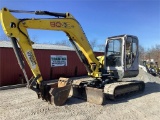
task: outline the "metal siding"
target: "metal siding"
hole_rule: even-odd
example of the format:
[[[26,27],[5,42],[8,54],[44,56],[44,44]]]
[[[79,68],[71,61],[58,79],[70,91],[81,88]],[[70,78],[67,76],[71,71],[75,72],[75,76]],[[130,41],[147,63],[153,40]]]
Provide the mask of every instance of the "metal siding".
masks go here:
[[[75,76],[75,71],[77,65],[77,76],[87,75],[87,72],[83,64],[79,59],[75,51],[56,50],[44,50],[36,49],[34,51],[39,65],[42,76],[44,80],[56,79],[60,77],[71,77]],[[0,47],[0,86],[16,84],[21,83],[19,76],[21,74],[23,77],[23,74],[19,66],[16,58],[12,48],[4,48]],[[50,60],[50,55],[67,55],[67,66],[63,67],[52,67],[51,69]],[[25,60],[26,70],[27,74],[29,78],[32,76],[31,70],[29,68]],[[97,53],[95,54],[102,55],[101,53]],[[51,70],[52,68],[52,72]]]
[[[0,48],[1,50],[1,55],[0,53],[1,59],[0,58],[1,62],[0,64],[1,64],[0,68],[1,66],[0,70],[1,68],[0,75],[0,82],[1,80],[0,84],[1,82],[0,86],[4,85],[8,85],[20,83],[19,79],[17,78],[19,78],[19,74],[23,74],[22,73],[21,69],[20,69],[17,61],[13,51],[12,49],[4,48]]]
[[[80,72],[78,72],[77,76],[84,75],[86,75],[86,71],[83,64],[80,61],[78,57],[75,52],[76,51],[71,51],[49,50],[35,50],[36,58],[37,56],[37,61],[38,61],[41,72],[42,75],[44,80],[46,80],[58,78],[62,76],[63,77],[73,77],[75,74],[75,68],[77,65],[78,69],[79,69],[82,65],[83,69],[82,68]],[[50,60],[50,55],[67,55],[67,66],[63,67],[52,67],[51,69]],[[52,69],[52,72],[51,71]],[[52,77],[51,75],[52,74]]]

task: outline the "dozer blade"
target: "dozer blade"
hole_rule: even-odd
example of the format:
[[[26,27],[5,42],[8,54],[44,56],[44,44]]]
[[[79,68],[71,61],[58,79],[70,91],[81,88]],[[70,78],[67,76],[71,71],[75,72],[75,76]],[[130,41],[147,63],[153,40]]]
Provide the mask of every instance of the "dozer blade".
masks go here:
[[[145,87],[145,85],[143,81],[124,81],[126,82],[122,81],[124,82],[119,82],[108,84],[106,84],[104,88],[104,92],[106,97],[113,100],[122,96],[124,96],[124,95],[133,93],[143,91]]]
[[[72,83],[72,82],[73,81],[68,78],[63,78],[61,77],[58,81],[58,82],[52,84],[48,84],[44,92],[45,92],[44,95],[44,99],[52,104],[55,104],[56,106],[60,106],[64,104],[68,98]]]
[[[86,100],[86,101],[100,105],[103,104],[104,100],[104,96],[103,89],[99,89],[91,87],[86,87],[81,85],[79,85],[85,81],[79,81],[81,82],[72,85],[72,89],[70,95],[72,95],[74,97]]]
[[[104,94],[102,89],[99,89],[90,87],[86,87],[87,101],[93,103],[100,105],[103,104],[104,100]]]

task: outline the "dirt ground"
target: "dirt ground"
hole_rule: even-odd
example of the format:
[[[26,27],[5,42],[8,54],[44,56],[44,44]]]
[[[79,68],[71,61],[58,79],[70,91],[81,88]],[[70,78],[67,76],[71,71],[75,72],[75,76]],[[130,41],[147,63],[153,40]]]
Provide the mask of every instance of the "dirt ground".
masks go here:
[[[64,106],[60,106],[60,107],[48,104],[48,103],[41,100],[42,99],[37,99],[37,95],[32,91],[26,88],[18,88],[5,90],[1,90],[0,93],[0,120],[42,120],[40,119],[46,120],[50,120],[48,119],[55,120],[159,120],[160,118],[160,78],[155,77],[141,70],[139,76],[133,79],[140,79],[145,81],[146,85],[145,91],[143,93],[135,94],[131,96],[123,98],[120,99],[116,101],[106,100],[106,103],[103,105],[97,105],[75,98],[69,98]]]

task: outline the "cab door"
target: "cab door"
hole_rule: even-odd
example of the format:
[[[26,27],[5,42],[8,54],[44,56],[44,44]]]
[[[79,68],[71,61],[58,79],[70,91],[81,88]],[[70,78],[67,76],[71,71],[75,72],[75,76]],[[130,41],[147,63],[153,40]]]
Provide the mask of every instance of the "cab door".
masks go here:
[[[138,38],[134,36],[126,36],[125,39],[125,45],[124,50],[125,48],[124,53],[124,77],[134,77],[138,75],[139,71],[139,59],[138,55],[139,57],[138,46]]]
[[[123,52],[124,54],[124,38],[121,36],[114,36],[116,37],[111,37],[107,39],[106,43],[105,58],[105,68],[104,68],[108,74],[111,74],[109,75],[114,77],[112,78],[119,79],[123,78],[124,74],[124,64],[123,62],[124,56]]]

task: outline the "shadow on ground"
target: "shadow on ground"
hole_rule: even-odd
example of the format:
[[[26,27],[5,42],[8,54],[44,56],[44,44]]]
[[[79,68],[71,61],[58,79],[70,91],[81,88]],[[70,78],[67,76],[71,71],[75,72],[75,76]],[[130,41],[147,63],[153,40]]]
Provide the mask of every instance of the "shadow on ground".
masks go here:
[[[67,99],[66,104],[67,105],[79,104],[81,103],[88,102],[86,101],[85,100],[73,97],[71,97]]]

